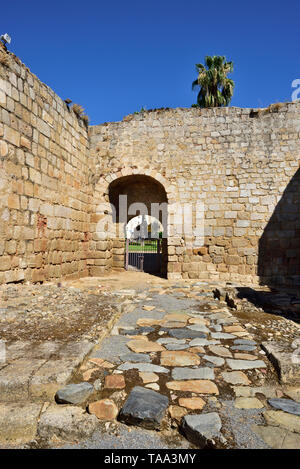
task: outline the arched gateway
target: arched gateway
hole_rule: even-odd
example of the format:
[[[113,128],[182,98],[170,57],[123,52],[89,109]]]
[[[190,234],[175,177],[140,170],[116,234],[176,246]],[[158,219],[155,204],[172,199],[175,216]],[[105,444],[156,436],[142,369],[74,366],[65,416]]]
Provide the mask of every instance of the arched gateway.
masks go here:
[[[168,204],[167,195],[165,189],[161,183],[152,177],[147,175],[136,174],[120,177],[111,182],[109,186],[109,201],[111,205],[111,213],[114,237],[113,242],[113,246],[118,246],[113,251],[112,267],[119,267],[123,265],[126,269],[132,268],[150,273],[167,276],[167,268]],[[139,220],[134,230],[129,234],[128,228],[136,218]],[[156,227],[152,220],[157,220]]]

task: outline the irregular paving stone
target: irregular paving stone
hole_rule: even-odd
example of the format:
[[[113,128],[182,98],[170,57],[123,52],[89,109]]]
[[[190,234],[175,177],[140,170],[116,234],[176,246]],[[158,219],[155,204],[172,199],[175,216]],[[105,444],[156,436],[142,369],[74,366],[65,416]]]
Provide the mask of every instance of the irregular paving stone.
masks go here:
[[[207,319],[201,317],[199,318],[190,318],[188,322],[190,323],[188,324],[209,325],[210,323],[211,322]]]
[[[190,347],[189,346],[188,344],[175,344],[169,343],[171,344],[166,344],[165,347],[167,350],[174,351],[184,350]]]
[[[184,415],[186,415],[188,411],[179,406],[175,405],[171,405],[168,410],[171,417],[173,419],[177,422],[179,423]]]
[[[41,360],[35,359],[17,359],[16,361],[0,370],[0,395],[2,401],[16,401],[20,400],[24,401],[28,400],[29,394],[28,392],[29,388],[29,383],[34,372],[37,372],[41,366],[45,363],[45,359]]]
[[[97,429],[99,425],[98,419],[94,415],[90,415],[85,412],[85,410],[77,406],[58,406],[55,404],[51,404],[41,416],[38,425],[38,436],[47,441],[53,438],[59,438],[67,440],[71,440],[90,437],[89,436]]]
[[[105,377],[105,381],[104,388],[115,389],[121,389],[125,388],[125,379],[123,375],[119,374],[113,374]]]
[[[115,366],[115,365],[101,358],[92,358],[88,360],[93,364],[95,364],[102,368],[109,369],[116,367]]]
[[[149,341],[148,337],[146,336],[148,335],[132,335],[131,334],[130,339],[135,340]],[[129,338],[128,336],[127,338]]]
[[[169,321],[171,322],[164,322],[160,330],[163,331],[167,331],[167,333],[169,329],[177,328],[181,328],[185,326],[187,324],[183,322]]]
[[[200,359],[198,355],[190,353],[191,352],[181,351],[165,351],[161,353],[161,357],[160,361],[162,365],[167,366],[186,366],[197,365],[200,363]]]
[[[186,340],[184,339],[179,339],[173,338],[167,337],[169,338],[161,338],[157,340],[158,343],[163,345],[172,343],[177,344],[185,344],[186,342]]]
[[[223,319],[219,319],[215,322],[217,322],[217,324],[223,325],[228,324],[232,324],[236,322],[237,321],[233,318],[225,318]]]
[[[102,388],[103,384],[101,379],[96,379],[93,384],[94,388],[96,391],[100,391]]]
[[[230,347],[232,349],[230,350],[247,351],[252,351],[256,350],[256,347],[255,346],[245,345],[235,345]]]
[[[180,339],[184,338],[188,338],[192,339],[197,338],[206,338],[206,334],[202,332],[197,331],[193,331],[186,328],[179,328],[177,329],[171,329],[168,331],[169,335]]]
[[[96,368],[92,368],[86,371],[82,374],[84,382],[85,381],[89,381],[91,378],[94,372],[99,372],[99,368],[97,366]]]
[[[67,404],[79,404],[83,402],[93,393],[94,389],[93,385],[87,382],[83,382],[78,384],[70,384],[61,389],[56,392],[55,398],[58,403]]]
[[[121,328],[119,329],[119,333],[123,335],[132,335],[134,336],[139,335],[148,334],[154,331],[155,329],[151,327],[140,327],[136,329],[127,329]]]
[[[94,415],[100,420],[113,420],[117,417],[118,413],[118,409],[116,405],[113,400],[107,399],[103,399],[89,404],[88,408],[89,412],[89,413]]]
[[[140,340],[132,340],[127,343],[127,347],[131,349],[133,351],[138,353],[149,352],[154,352],[163,351],[166,349],[160,344],[155,342]]]
[[[221,346],[210,345],[208,348],[209,348],[210,352],[211,352],[216,355],[227,358],[229,357],[230,359],[232,356],[232,352],[231,354],[230,350],[225,347]]]
[[[249,333],[245,331],[246,332],[233,332],[231,333],[237,337],[245,337],[249,336]]]
[[[239,353],[235,353],[234,356],[235,359],[253,360],[257,360],[258,358],[257,356],[249,354]]]
[[[226,333],[218,332],[214,332],[216,333],[211,333],[211,337],[214,339],[234,339],[235,337],[234,335]]]
[[[219,357],[204,355],[203,358],[204,359],[215,365],[217,367],[218,367],[222,366],[225,362],[225,360],[223,358]]]
[[[260,409],[264,407],[264,405],[260,400],[255,397],[240,397],[235,400],[235,407],[241,409]]]
[[[236,370],[254,369],[259,368],[266,368],[266,364],[263,361],[259,360],[255,360],[247,361],[249,360],[244,360],[226,359],[227,363],[231,369]]]
[[[268,342],[263,342],[261,345],[262,349],[266,352],[268,358],[272,363],[277,372],[279,379],[281,383],[287,383],[290,385],[295,385],[300,384],[300,369],[298,360],[293,360],[293,353],[296,351],[292,349],[290,351],[286,349],[286,344],[282,343]]]
[[[202,398],[197,397],[194,397],[190,398],[179,398],[179,405],[188,409],[196,410],[200,410],[204,407],[206,403]]]
[[[192,353],[204,354],[205,352],[204,348],[199,346],[194,346],[196,347],[190,347],[187,351],[191,352]]]
[[[90,359],[99,358],[107,361],[111,363],[119,364],[120,362],[119,355],[128,353],[127,343],[129,342],[130,338],[120,335],[115,336],[109,336],[105,338],[101,344],[101,348],[93,351]],[[146,338],[146,336],[143,337]]]
[[[222,326],[220,325],[214,325],[211,327],[215,330],[213,331],[220,332],[222,331]]]
[[[196,339],[191,340],[189,344],[191,346],[189,347],[198,346],[202,346],[211,345],[220,344],[220,341],[209,340],[200,338],[196,338]]]
[[[285,429],[271,426],[265,426],[253,425],[251,428],[265,443],[273,449],[300,449],[300,435],[298,435]]]
[[[243,339],[236,339],[235,341],[234,339],[234,344],[239,345],[250,345],[255,346],[257,345],[255,341],[251,340]]]
[[[143,382],[144,383],[150,383],[155,382],[159,380],[159,376],[154,373],[148,372],[139,372],[139,375]]]
[[[137,325],[142,327],[155,326],[161,325],[163,321],[159,319],[151,318],[141,318],[137,320]]]
[[[36,399],[54,399],[55,393],[71,379],[76,369],[78,362],[72,358],[65,358],[63,359],[50,359],[39,368],[33,375],[30,381],[29,386],[30,396]]]
[[[299,403],[300,403],[300,387],[296,387],[298,388],[285,388],[284,391],[285,395],[286,395],[293,400]]]
[[[246,332],[244,328],[239,325],[234,325],[230,326],[224,326],[224,331],[228,333],[239,332]]]
[[[255,397],[256,393],[262,394],[267,398],[276,396],[276,389],[272,387],[262,386],[258,387],[238,386],[234,386],[233,389],[236,396],[237,397]]]
[[[143,308],[143,310],[148,311],[153,311],[156,307],[152,305],[144,305]]]
[[[0,444],[20,444],[28,442],[32,440],[36,437],[38,419],[42,408],[42,404],[34,403],[0,403]]]
[[[273,399],[269,399],[268,402],[271,406],[277,409],[279,409],[288,413],[300,416],[300,404],[290,399],[280,398],[275,398]]]
[[[240,384],[247,385],[251,384],[251,383],[248,378],[243,372],[239,371],[235,371],[231,372],[224,372],[221,374],[224,381],[230,384]]]
[[[208,328],[204,325],[199,324],[193,325],[187,326],[187,328],[191,330],[198,331],[206,333],[209,333],[210,332]]]
[[[211,381],[207,380],[188,380],[186,381],[171,381],[166,384],[167,388],[172,390],[185,392],[186,391],[202,394],[214,394],[218,395],[219,393],[218,389],[215,383]]]
[[[120,360],[121,358],[122,362],[130,362],[139,363],[137,362],[150,363],[151,361],[149,355],[140,353],[132,353],[128,352],[130,353],[120,355]]]
[[[281,449],[300,449],[300,435],[288,431],[286,435],[283,443]]]
[[[131,370],[132,369],[136,369],[141,372],[160,373],[169,373],[169,370],[161,366],[152,364],[153,363],[124,363],[118,367],[118,370],[123,371]]]
[[[212,320],[218,320],[225,319],[231,316],[227,313],[215,313],[213,314],[212,314],[208,317]]]
[[[201,448],[208,446],[214,446],[213,439],[220,437],[220,432],[222,425],[219,415],[215,412],[205,414],[197,415],[187,415],[183,417],[182,424],[181,428],[183,432],[187,439],[193,443]]]
[[[164,316],[163,320],[168,321],[186,322],[189,320],[190,316],[190,315],[185,314],[181,313],[172,313]]]
[[[149,383],[148,385],[147,383],[145,387],[151,389],[156,390],[154,391],[159,391],[160,389],[159,385],[156,383]]]
[[[168,398],[150,389],[143,388],[139,386],[135,386],[132,390],[119,414],[119,420],[124,423],[136,425],[149,429],[154,429],[159,428],[162,419],[168,406]]]
[[[267,411],[263,414],[267,424],[275,426],[279,426],[285,428],[290,431],[298,433],[300,433],[300,417],[296,415],[286,413],[286,412],[281,411],[277,411],[269,410],[271,411]]]
[[[172,379],[177,380],[184,380],[201,379],[205,379],[212,380],[215,378],[214,375],[214,371],[210,368],[205,367],[201,368],[178,368],[174,367],[172,371]]]

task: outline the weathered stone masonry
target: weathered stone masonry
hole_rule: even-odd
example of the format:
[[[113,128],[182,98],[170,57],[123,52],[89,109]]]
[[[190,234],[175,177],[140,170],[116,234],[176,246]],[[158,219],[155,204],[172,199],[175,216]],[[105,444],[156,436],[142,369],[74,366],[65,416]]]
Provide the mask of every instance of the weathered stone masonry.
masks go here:
[[[199,249],[188,248],[189,237],[176,237],[170,218],[168,246],[168,272],[170,278],[217,278],[234,281],[267,281],[273,283],[299,283],[300,275],[300,186],[299,181],[300,143],[300,103],[290,103],[256,113],[249,109],[230,108],[212,109],[177,109],[148,112],[128,116],[121,122],[91,127],[91,154],[96,160],[96,175],[95,198],[101,193],[103,200],[108,200],[109,183],[125,176],[143,174],[152,177],[164,186],[170,203],[195,203],[198,199],[204,203],[205,215],[205,245]],[[116,259],[117,266],[121,259]]]
[[[109,234],[101,240],[97,233],[97,223],[110,214],[106,214],[111,188],[124,183],[130,184],[139,179],[162,186],[169,204],[203,202],[205,211],[205,238],[203,247],[193,247],[193,234],[178,236],[169,215],[168,238],[168,277],[173,278],[211,278],[243,282],[260,281],[272,283],[299,284],[300,274],[300,194],[299,190],[300,134],[300,103],[288,103],[259,112],[240,108],[159,110],[127,116],[120,122],[91,127],[88,135],[84,124],[51,89],[42,83],[14,57],[10,68],[0,65],[0,181],[1,204],[0,213],[0,283],[25,280],[40,281],[58,278],[100,274],[114,267],[123,267],[124,241]],[[195,225],[196,212],[192,216]]]
[[[88,275],[87,258],[89,234],[89,205],[91,201],[91,188],[88,184],[88,138],[86,128],[51,89],[41,82],[16,58],[12,57],[10,67],[0,66],[0,229],[0,283],[25,280],[36,281],[75,275]]]

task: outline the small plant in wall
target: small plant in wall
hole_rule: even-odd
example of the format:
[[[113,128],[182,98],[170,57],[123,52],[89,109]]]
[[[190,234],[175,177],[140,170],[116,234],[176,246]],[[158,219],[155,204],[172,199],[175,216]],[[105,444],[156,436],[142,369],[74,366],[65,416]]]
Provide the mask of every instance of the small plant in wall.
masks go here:
[[[81,116],[82,121],[83,121],[86,127],[88,127],[89,123],[89,119],[88,115],[85,114]]]
[[[81,105],[74,103],[72,106],[73,113],[74,112],[77,116],[78,117],[82,117],[82,116],[84,113],[84,109]]]
[[[139,114],[147,111],[147,109],[142,106],[141,110],[139,111],[135,111],[134,114]]]
[[[73,111],[76,115],[79,118],[83,121],[86,127],[88,127],[89,123],[89,117],[85,114],[84,113],[84,108],[80,105],[75,103],[72,105],[72,109]]]

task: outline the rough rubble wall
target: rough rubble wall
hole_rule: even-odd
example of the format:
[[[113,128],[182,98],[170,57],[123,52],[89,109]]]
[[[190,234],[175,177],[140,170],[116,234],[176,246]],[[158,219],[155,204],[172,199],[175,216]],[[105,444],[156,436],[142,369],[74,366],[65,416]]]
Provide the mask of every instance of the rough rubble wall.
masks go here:
[[[0,256],[0,283],[12,282],[25,280],[37,282],[55,278],[88,275],[87,263],[89,238],[89,206],[92,188],[88,184],[89,170],[88,139],[86,127],[56,94],[51,89],[41,82],[13,55],[9,53],[10,63],[8,67],[0,64]]]
[[[192,203],[194,207],[193,219],[194,229],[196,225],[195,207],[198,200],[204,202],[204,246],[197,248],[194,244],[194,233],[177,237],[170,217],[168,247],[168,272],[170,278],[203,278],[207,277],[231,281],[264,281],[274,283],[300,283],[300,190],[298,170],[300,159],[300,103],[287,103],[258,113],[247,109],[234,108],[212,109],[182,109],[160,110],[127,116],[122,122],[104,124],[90,128],[91,156],[95,159],[96,169],[94,177],[95,193],[94,206],[107,203],[110,182],[127,175],[142,174],[150,176],[162,183],[166,191],[169,203]],[[120,240],[118,250],[124,244]],[[90,231],[95,232],[95,224]]]

